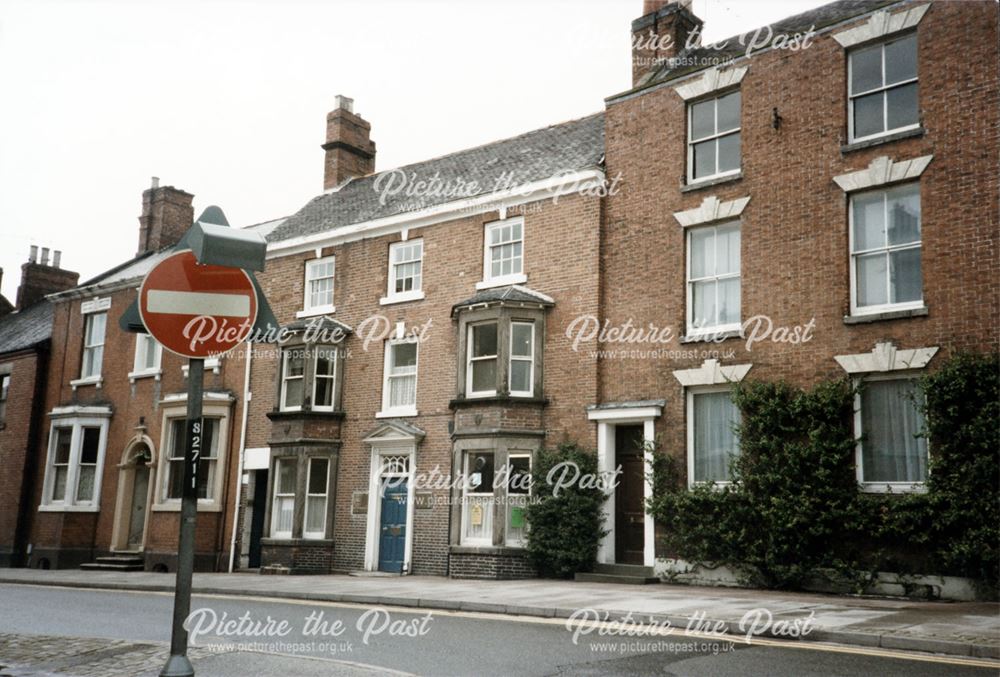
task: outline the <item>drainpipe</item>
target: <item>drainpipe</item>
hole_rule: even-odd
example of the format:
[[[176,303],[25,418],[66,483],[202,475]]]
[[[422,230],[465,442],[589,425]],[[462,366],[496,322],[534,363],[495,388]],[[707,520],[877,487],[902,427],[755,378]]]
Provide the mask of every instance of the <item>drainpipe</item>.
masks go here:
[[[228,572],[233,573],[234,567],[236,537],[239,520],[240,506],[242,495],[244,461],[245,455],[245,447],[248,424],[248,412],[251,398],[250,385],[250,378],[252,354],[252,344],[247,340],[246,345],[246,352],[243,397],[243,405],[239,449],[237,480],[230,548]]]

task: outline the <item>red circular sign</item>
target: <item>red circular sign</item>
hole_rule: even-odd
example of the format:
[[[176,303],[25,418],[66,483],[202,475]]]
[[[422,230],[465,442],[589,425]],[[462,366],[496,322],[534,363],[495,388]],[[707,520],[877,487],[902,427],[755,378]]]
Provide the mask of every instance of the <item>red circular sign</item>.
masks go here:
[[[220,355],[242,342],[250,333],[256,320],[258,308],[256,293],[249,275],[241,269],[214,265],[200,265],[189,249],[169,256],[158,264],[147,274],[139,291],[139,312],[147,331],[169,351],[190,358],[206,358]]]

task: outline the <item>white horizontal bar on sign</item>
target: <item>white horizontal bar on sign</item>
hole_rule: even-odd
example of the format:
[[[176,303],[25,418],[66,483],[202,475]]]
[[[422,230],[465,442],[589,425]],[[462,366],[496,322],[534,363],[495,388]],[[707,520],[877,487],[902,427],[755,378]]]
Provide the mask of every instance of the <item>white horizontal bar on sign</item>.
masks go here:
[[[242,294],[234,294],[199,292],[190,292],[159,290],[149,290],[147,294],[146,307],[147,312],[170,314],[220,316],[227,317],[247,317],[250,313],[250,298]]]

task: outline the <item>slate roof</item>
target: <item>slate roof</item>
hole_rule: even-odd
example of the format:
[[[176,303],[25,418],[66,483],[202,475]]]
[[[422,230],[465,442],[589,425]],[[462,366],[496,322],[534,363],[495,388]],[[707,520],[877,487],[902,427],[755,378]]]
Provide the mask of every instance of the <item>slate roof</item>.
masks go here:
[[[0,318],[0,354],[13,352],[31,348],[51,338],[52,331],[53,311],[52,304],[46,300],[42,300],[25,309],[11,313]]]
[[[602,112],[587,117],[529,132],[518,136],[395,169],[351,180],[336,190],[317,196],[273,231],[267,238],[269,242],[281,241],[404,213],[493,192],[498,183],[507,189],[566,173],[599,166],[604,154],[604,118]],[[402,191],[383,200],[379,191],[387,186],[393,172],[400,177],[405,176],[412,181],[430,180],[436,176],[445,188],[476,183],[479,190],[462,191],[460,196],[444,194],[408,196]]]
[[[472,297],[453,305],[452,313],[462,308],[495,303],[508,303],[519,304],[524,303],[536,305],[550,306],[554,305],[553,299],[544,294],[519,285],[513,285],[482,290]]]
[[[796,15],[784,18],[771,24],[772,36],[780,34],[793,35],[797,33],[803,34],[811,28],[817,31],[891,4],[899,3],[899,0],[839,0]],[[743,56],[746,51],[746,45],[740,42],[740,36],[734,36],[711,45],[682,50],[678,57],[678,65],[672,65],[669,61],[637,84],[633,91],[676,78],[682,75],[709,68],[722,61]],[[742,35],[750,34],[743,42],[749,42],[757,28],[742,33]],[[725,47],[715,48],[725,43]],[[762,36],[768,35],[763,31]]]

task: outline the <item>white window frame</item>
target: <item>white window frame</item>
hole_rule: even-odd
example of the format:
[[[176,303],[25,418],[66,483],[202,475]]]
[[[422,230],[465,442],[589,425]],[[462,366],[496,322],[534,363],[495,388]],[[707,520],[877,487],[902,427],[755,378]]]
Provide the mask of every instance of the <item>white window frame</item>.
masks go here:
[[[286,404],[287,383],[291,380],[301,380],[303,385],[302,392],[303,404],[307,394],[305,391],[305,386],[306,374],[309,368],[309,359],[308,352],[309,348],[301,345],[285,347],[281,350],[280,377],[280,389],[279,398],[281,411],[302,411],[302,405],[290,406]],[[303,355],[302,374],[297,376],[289,376],[289,371],[288,366],[291,355],[296,351],[301,351]]]
[[[511,460],[517,458],[528,458],[528,470],[529,478],[534,468],[534,454],[527,450],[510,450],[507,455],[507,472],[505,486],[504,527],[504,541],[507,547],[525,548],[527,542],[520,538],[513,538],[510,534],[510,519],[511,496],[525,496],[525,508],[530,503],[532,487],[529,485],[528,493],[510,493],[511,472],[510,474]],[[527,524],[523,530],[527,533]]]
[[[376,414],[376,418],[391,417],[405,417],[418,415],[416,400],[419,384],[419,376],[420,346],[418,341],[414,339],[404,339],[400,340],[389,340],[385,342],[384,355],[381,411]],[[414,402],[410,406],[392,408],[391,403],[391,379],[409,377],[414,377]],[[413,374],[391,374],[393,357],[395,346],[413,343],[416,347],[416,363],[413,367]]]
[[[714,224],[694,226],[685,229],[686,267],[686,315],[687,337],[710,335],[716,335],[728,332],[741,331],[742,325],[742,223],[738,221],[727,221]],[[735,225],[740,234],[740,269],[735,273],[729,273],[696,279],[692,279],[692,244],[693,234],[697,231],[712,229],[714,233],[713,237],[717,237],[718,229]],[[693,327],[694,303],[694,297],[693,293],[694,283],[712,279],[717,281],[734,278],[740,280],[740,320],[734,323],[697,327]],[[718,312],[718,283],[716,289],[716,308]]]
[[[128,375],[130,382],[134,382],[137,378],[152,377],[159,381],[162,371],[162,345],[149,334],[137,333],[135,337],[134,362],[133,369]],[[147,367],[146,362],[151,345],[155,355],[153,367]]]
[[[334,411],[336,404],[336,390],[338,374],[340,367],[339,363],[340,359],[339,351],[335,346],[323,344],[325,345],[311,345],[306,348],[307,353],[303,376],[312,364],[312,377],[311,410],[315,411],[328,412]],[[317,372],[319,352],[321,350],[333,352],[333,374],[320,376]],[[329,405],[317,405],[316,395],[318,382],[320,378],[331,380],[331,400]],[[312,355],[311,362],[308,356]]]
[[[50,425],[49,438],[42,497],[39,507],[40,512],[98,512],[100,508],[101,487],[108,435],[109,421],[107,417],[56,418]],[[90,501],[77,501],[78,484],[83,437],[83,428],[99,428],[98,456],[96,464],[93,497]],[[54,470],[56,430],[61,428],[71,428],[70,454],[67,465],[66,489],[62,500],[51,500],[55,475]]]
[[[393,243],[389,246],[389,259],[386,296],[380,299],[380,304],[385,305],[423,299],[425,295],[423,291],[423,269],[424,247],[422,237],[411,240],[404,240]],[[419,283],[414,289],[401,292],[395,291],[396,271],[397,266],[404,265],[411,263],[419,263]],[[419,244],[420,254],[419,258],[398,262],[394,260],[396,250]]]
[[[335,305],[334,301],[336,290],[336,257],[332,255],[313,259],[305,261],[304,274],[303,309],[295,314],[298,318],[324,314],[329,314],[335,312]],[[330,279],[332,286],[330,292],[330,303],[311,305],[311,283],[322,279]],[[328,263],[332,264],[332,270],[329,276],[317,277],[313,271],[318,267]]]
[[[495,519],[495,513],[497,501],[497,492],[495,486],[491,485],[488,492],[477,491],[472,493],[469,489],[469,481],[471,476],[469,471],[471,458],[477,454],[492,454],[494,464],[493,477],[493,484],[496,484],[496,465],[499,449],[490,449],[468,449],[462,451],[462,463],[463,477],[461,493],[462,498],[459,531],[459,541],[461,546],[493,546],[493,534],[495,530],[495,525],[486,538],[477,538],[467,537],[465,533],[465,511],[471,509],[471,505],[467,499],[470,496],[492,496],[491,500],[487,505],[492,514],[491,521]],[[488,508],[484,507],[484,512]]]
[[[735,88],[695,100],[686,102],[687,128],[687,181],[689,185],[697,184],[739,174],[742,170],[742,93],[740,88]],[[694,178],[694,145],[727,136],[738,134],[740,138],[740,166],[735,169],[715,173],[701,177]],[[718,133],[718,100],[736,92],[740,92],[740,123],[738,127]],[[716,133],[693,141],[693,111],[696,105],[714,101],[714,108]],[[718,141],[715,146],[715,166],[717,171],[719,166],[719,146]]]
[[[295,528],[295,512],[296,490],[298,479],[297,459],[293,457],[283,457],[275,459],[274,476],[274,482],[270,508],[271,514],[270,537],[278,539],[291,539]],[[286,531],[278,531],[277,526],[280,512],[276,509],[278,498],[291,500],[291,512],[292,516],[290,529]],[[288,464],[295,468],[295,481],[291,493],[279,493],[281,468],[282,464]]]
[[[917,73],[915,77],[888,85],[884,85],[885,73],[885,47],[892,43],[912,36],[916,39],[916,31],[900,35],[895,35],[890,39],[874,44],[867,44],[850,50],[847,55],[848,66],[847,75],[847,82],[848,94],[847,101],[848,109],[847,113],[849,142],[853,143],[876,139],[890,135],[920,128],[919,111],[919,44],[915,52]],[[917,122],[901,127],[888,129],[888,91],[913,83],[918,83],[918,99],[917,103],[918,117]],[[860,93],[853,93],[853,65],[854,55],[875,46],[880,48],[883,85],[879,87]],[[872,94],[882,92],[882,103],[884,131],[862,137],[855,137],[854,103],[855,99]]]
[[[516,320],[510,321],[508,361],[508,383],[512,385],[513,364],[516,361],[529,363],[529,382],[527,390],[515,391],[511,385],[510,390],[510,395],[518,397],[531,397],[534,393],[536,336],[535,331],[535,323],[530,321]],[[528,357],[522,356],[515,356],[513,348],[514,343],[514,325],[526,325],[530,327],[531,333],[531,353]]]
[[[856,386],[854,400],[854,428],[856,440],[855,451],[855,461],[856,479],[862,492],[867,493],[925,493],[927,489],[926,481],[912,482],[866,482],[863,478],[863,438],[864,425],[861,394],[857,387],[866,382],[909,380],[914,381],[920,377],[920,372],[911,370],[899,370],[888,373],[864,374],[853,379]],[[930,439],[927,443],[928,469],[928,478],[930,473],[931,450]]]
[[[84,317],[80,370],[80,378],[73,383],[77,384],[97,383],[102,381],[104,347],[106,342],[108,313],[107,309],[86,313]],[[101,337],[100,343],[88,343],[89,328],[97,316],[104,316],[104,330]],[[99,347],[101,352],[101,359],[92,363],[92,368],[97,367],[95,372],[88,374],[84,371],[87,361],[88,351],[95,352]]]
[[[9,398],[10,386],[12,375],[9,373],[0,372],[0,430],[5,425],[7,408]]]
[[[303,539],[324,539],[326,535],[327,520],[329,509],[330,459],[327,457],[315,456],[306,458],[306,480],[304,496],[303,517]],[[323,527],[320,531],[308,531],[310,498],[320,498],[324,498]],[[313,461],[326,461],[327,469],[323,494],[310,494],[310,489],[313,470]],[[294,503],[293,505],[293,517],[294,515]]]
[[[852,192],[848,197],[849,274],[850,278],[850,311],[852,316],[862,316],[889,312],[924,308],[923,291],[923,262],[923,212],[922,197],[919,182],[905,182],[905,183],[881,186],[868,190]],[[883,227],[888,228],[888,193],[893,189],[912,185],[918,188],[917,193],[920,203],[920,239],[914,243],[893,246],[886,241],[887,246],[855,253],[854,199],[860,196],[881,193],[883,198]],[[858,306],[857,267],[856,262],[859,255],[882,251],[888,255],[892,252],[916,248],[921,250],[921,299],[899,303],[890,303],[874,306]],[[886,284],[891,284],[891,277],[887,266]],[[892,294],[887,292],[887,300]]]
[[[694,404],[695,396],[700,395],[719,393],[731,393],[731,386],[698,386],[685,388],[686,403],[687,455],[687,482],[689,490],[698,485],[710,484],[720,489],[733,483],[731,480],[715,481],[698,481],[694,480],[695,470],[695,408]],[[739,445],[739,439],[736,444]],[[739,447],[736,452],[739,453]]]
[[[212,498],[198,498],[197,509],[202,512],[219,512],[223,510],[222,496],[226,473],[229,445],[230,399],[221,399],[216,393],[206,393],[206,400],[203,406],[203,419],[218,418],[218,427],[214,445],[216,469],[211,494]],[[157,462],[157,480],[155,494],[156,499],[152,510],[166,512],[179,511],[181,506],[181,498],[167,498],[169,483],[169,463],[173,447],[172,428],[172,421],[186,418],[185,399],[178,399],[170,401],[170,406],[164,409],[161,425],[160,453]]]
[[[496,384],[497,372],[502,368],[499,362],[500,344],[500,320],[491,320],[468,324],[466,342],[466,398],[490,397],[497,395]],[[497,352],[491,356],[481,356],[474,358],[472,354],[473,350],[473,332],[475,327],[483,326],[489,324],[495,324],[497,331]],[[493,388],[489,390],[473,391],[473,371],[472,367],[474,361],[485,361],[491,359],[496,363]]]
[[[482,289],[515,284],[523,284],[527,282],[527,276],[525,272],[526,242],[526,231],[523,217],[513,217],[485,224],[483,241],[484,245],[483,262],[483,280],[475,285],[477,289]],[[491,255],[491,248],[521,242],[521,268],[519,272],[506,275],[492,276]],[[494,245],[490,245],[491,232],[496,229],[519,224],[521,229],[521,238],[517,240],[510,240]]]

